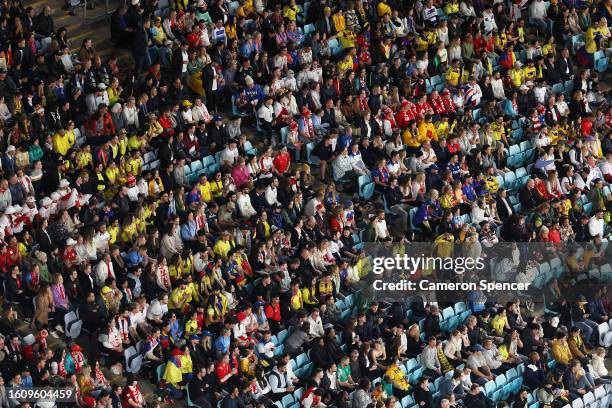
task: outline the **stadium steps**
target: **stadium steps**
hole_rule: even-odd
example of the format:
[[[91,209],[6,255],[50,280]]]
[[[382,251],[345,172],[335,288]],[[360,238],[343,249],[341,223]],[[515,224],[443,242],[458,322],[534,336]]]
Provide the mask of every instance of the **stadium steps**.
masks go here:
[[[35,1],[25,1],[25,7],[34,7],[36,16],[45,5],[51,5],[55,31],[61,27],[66,27],[71,47],[71,53],[78,52],[84,39],[90,37],[93,41],[94,47],[101,56],[103,61],[111,55],[117,55],[120,63],[124,66],[131,63],[131,58],[128,50],[115,48],[110,36],[109,20],[104,20],[89,24],[83,25],[83,9],[78,7],[76,16],[72,16],[65,10],[61,10],[64,4],[64,0],[35,0]],[[98,1],[95,8],[87,11],[88,18],[101,14],[105,9],[105,3]],[[115,1],[109,1],[109,10],[114,10],[119,3]]]

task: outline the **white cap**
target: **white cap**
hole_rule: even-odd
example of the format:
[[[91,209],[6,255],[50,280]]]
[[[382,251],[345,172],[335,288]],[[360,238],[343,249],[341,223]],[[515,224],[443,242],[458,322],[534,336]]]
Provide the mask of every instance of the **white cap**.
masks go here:
[[[63,180],[60,180],[59,185],[60,188],[64,188],[69,187],[70,183],[65,179],[61,179]]]
[[[68,238],[65,244],[66,245],[75,245],[76,243],[76,241],[74,239],[70,238]]]
[[[99,90],[103,90],[107,89],[107,86],[103,83],[99,83],[97,86],[97,87]]]
[[[53,192],[51,195],[51,200],[56,201],[58,201],[61,197],[59,193],[57,192]]]
[[[4,214],[7,215],[11,215],[16,213],[15,208],[12,206],[8,206],[5,210]]]
[[[48,197],[44,197],[41,201],[42,206],[50,206],[52,204],[52,200]]]
[[[14,145],[9,145],[6,151],[7,153],[10,152],[15,151],[16,149]]]

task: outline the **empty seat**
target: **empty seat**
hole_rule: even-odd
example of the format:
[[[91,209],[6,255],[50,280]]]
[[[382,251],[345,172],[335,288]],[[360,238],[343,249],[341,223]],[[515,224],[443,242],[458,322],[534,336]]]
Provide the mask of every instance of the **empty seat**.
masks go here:
[[[444,309],[442,313],[442,319],[444,320],[448,319],[454,315],[455,313],[454,309],[452,307],[448,307]]]
[[[506,377],[503,373],[495,378],[495,383],[497,388],[502,388],[506,383]]]
[[[454,308],[455,314],[459,314],[458,315],[467,310],[467,304],[466,306],[465,302],[457,302],[454,306]]]
[[[489,381],[485,384],[484,389],[484,391],[487,396],[490,397],[492,396],[495,391],[497,387],[495,381]]]
[[[582,399],[585,406],[589,406],[591,404],[595,402],[595,397],[593,393],[594,392],[588,392],[588,393],[584,395]]]
[[[600,324],[599,325],[599,341],[600,345],[607,348],[608,347],[612,346],[612,330],[611,332],[609,323],[602,323]]]
[[[583,408],[585,406],[582,400],[583,399],[577,399],[573,401],[571,407],[574,408]]]

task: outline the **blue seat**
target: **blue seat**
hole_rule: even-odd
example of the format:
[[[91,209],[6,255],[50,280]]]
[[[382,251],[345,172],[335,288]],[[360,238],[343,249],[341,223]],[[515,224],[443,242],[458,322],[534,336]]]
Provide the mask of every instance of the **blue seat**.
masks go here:
[[[506,383],[507,382],[506,377],[503,373],[495,378],[495,383],[497,388],[502,388]]]
[[[439,75],[435,75],[437,76],[432,77],[430,82],[432,86],[436,86],[436,85],[441,83],[443,82],[441,77]]]
[[[521,179],[527,175],[527,172],[525,168],[524,167],[520,167],[515,170],[515,175],[517,179]]]
[[[504,188],[508,190],[513,190],[515,186],[516,178],[516,176],[514,172],[508,172],[504,174]]]
[[[372,182],[365,185],[364,185],[362,189],[360,189],[360,197],[367,200],[371,198],[374,194],[375,190],[375,183]]]
[[[460,316],[456,315],[452,317],[451,318],[449,324],[449,331],[451,332],[457,329],[458,327],[462,322],[460,319]]]
[[[455,314],[459,315],[463,312],[467,310],[467,305],[464,303],[466,302],[457,302],[456,304],[455,302],[454,308]]]
[[[306,377],[308,377],[311,373],[313,369],[314,366],[313,363],[307,363],[303,368],[303,375]]]
[[[204,167],[208,167],[215,164],[216,163],[215,158],[213,155],[209,155],[202,158],[202,160],[201,160]]]
[[[501,399],[502,390],[498,390],[494,392],[491,397],[490,397],[492,401],[497,402],[499,402]]]
[[[281,128],[281,143],[283,144],[287,144],[287,136],[289,136],[289,126],[284,126],[286,127]]]
[[[533,147],[531,141],[529,140],[525,140],[520,143],[520,150],[523,152],[525,152]]]
[[[237,1],[232,1],[234,2],[230,2],[228,6],[228,10],[230,15],[235,15],[237,10],[240,6],[240,3]]]
[[[158,383],[161,383],[166,367],[167,364],[165,363],[160,365],[156,368],[157,379]]]
[[[280,344],[276,346],[274,352],[274,356],[277,357],[283,354],[284,352],[284,345],[282,344]]]
[[[598,72],[603,73],[607,71],[608,69],[609,61],[607,57],[605,57],[595,61],[595,70]]]
[[[308,25],[304,26],[304,34],[307,35],[308,35],[316,30],[316,28],[314,24],[306,24]]]
[[[439,376],[434,382],[434,391],[438,391],[441,383],[444,378],[445,377]]]
[[[199,160],[192,162],[190,166],[191,170],[191,172],[196,174],[200,174],[200,171],[205,168],[204,167],[203,163]]]
[[[567,80],[569,81],[565,81],[564,86],[566,94],[565,94],[568,98],[572,95],[573,91],[573,88],[574,84],[573,80]]]
[[[512,393],[514,394],[518,393],[521,388],[523,379],[521,378],[523,377],[519,377],[515,379],[514,379],[511,384],[512,386]]]
[[[410,373],[409,382],[409,383],[414,384],[418,381],[419,378],[422,377],[424,370],[424,368],[422,367],[417,368],[417,369]]]
[[[406,408],[410,407],[414,404],[414,400],[412,396],[408,395],[408,396],[403,397],[401,401],[401,406],[402,408]]]
[[[303,353],[296,357],[296,363],[298,368],[300,368],[307,364],[309,361],[307,354]]]
[[[454,309],[452,307],[448,307],[442,310],[442,319],[445,320],[446,320],[453,316],[455,313]]]
[[[518,128],[518,129],[513,130],[512,135],[512,139],[519,140],[523,137],[524,131],[522,128]]]
[[[498,182],[500,190],[502,188],[506,188],[505,186],[504,177],[501,176],[501,175],[497,175],[496,178]]]
[[[312,142],[307,144],[307,159],[308,163],[314,165],[318,165],[320,161],[316,156],[312,155],[312,153],[316,145],[314,142]]]
[[[300,401],[304,392],[304,388],[302,387],[301,387],[296,390],[295,390],[293,394],[295,402],[296,401]]]
[[[349,294],[351,295],[346,296],[344,300],[344,302],[347,307],[348,308],[352,308],[355,304],[355,299],[353,294]]]
[[[253,147],[251,142],[247,140],[246,142],[245,140],[244,148],[247,155],[257,155],[257,148],[255,148]]]
[[[337,39],[332,39],[328,41],[328,45],[330,49],[332,48],[339,47],[340,45]]]
[[[293,395],[289,394],[286,394],[281,400],[283,407],[287,408],[294,403],[294,400]]]
[[[512,385],[510,384],[506,384],[502,389],[500,395],[500,400],[505,400],[509,398],[509,397],[512,393]]]
[[[514,145],[510,145],[509,150],[509,155],[516,155],[520,153],[521,152],[520,147],[519,145],[513,144]]]
[[[493,393],[494,393],[497,387],[495,381],[487,381],[489,382],[485,383],[484,389],[484,393],[489,397],[491,397]]]
[[[416,359],[414,358],[412,358],[407,361],[405,365],[406,367],[407,372],[409,373],[413,371],[418,367],[418,363]]]
[[[556,83],[558,84],[554,84],[552,90],[554,94],[564,94],[565,92],[564,84],[562,83]]]

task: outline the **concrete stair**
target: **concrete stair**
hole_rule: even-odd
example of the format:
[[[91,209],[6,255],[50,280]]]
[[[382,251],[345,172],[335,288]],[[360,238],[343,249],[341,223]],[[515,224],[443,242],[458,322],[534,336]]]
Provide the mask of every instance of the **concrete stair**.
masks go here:
[[[25,2],[25,7],[33,7],[35,10],[35,15],[39,13],[45,5],[51,6],[54,20],[54,27],[56,31],[62,26],[66,28],[71,47],[71,52],[75,52],[79,50],[84,39],[89,38],[93,40],[94,47],[104,60],[113,54],[117,56],[123,66],[131,64],[132,62],[130,54],[127,50],[114,47],[110,37],[110,13],[116,9],[122,2],[119,0],[109,0],[108,5],[108,14],[106,18],[100,18],[92,22],[92,18],[105,14],[106,9],[106,5],[105,1],[98,0],[95,5],[94,9],[86,11],[87,23],[83,24],[84,20],[83,13],[83,7],[79,7],[76,11],[76,16],[71,16],[67,10],[61,10],[64,5],[64,0],[34,0]]]

